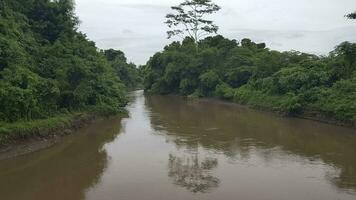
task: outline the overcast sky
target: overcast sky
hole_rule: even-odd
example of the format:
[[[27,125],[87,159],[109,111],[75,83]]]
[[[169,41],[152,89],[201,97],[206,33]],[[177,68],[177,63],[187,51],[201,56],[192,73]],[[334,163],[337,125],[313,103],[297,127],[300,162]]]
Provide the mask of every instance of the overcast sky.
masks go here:
[[[356,10],[356,0],[214,0],[223,9],[212,17],[220,27],[219,34],[232,39],[240,40],[246,37],[250,38],[257,42],[265,42],[269,48],[279,50],[295,50],[318,54],[327,54],[338,44],[344,41],[356,42],[356,20],[347,20],[342,16]],[[156,51],[161,51],[164,46],[171,42],[166,39],[167,28],[163,22],[166,14],[170,12],[170,6],[179,4],[182,0],[76,0],[76,11],[81,21],[80,30],[85,33],[91,40],[95,41],[98,47],[104,49],[111,48],[123,50],[130,61],[139,64],[144,64]]]

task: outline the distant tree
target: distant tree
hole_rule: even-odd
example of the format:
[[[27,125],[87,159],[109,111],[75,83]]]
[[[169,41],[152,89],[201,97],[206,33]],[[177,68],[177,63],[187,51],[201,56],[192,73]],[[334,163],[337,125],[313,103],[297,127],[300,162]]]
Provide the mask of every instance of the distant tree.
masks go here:
[[[117,59],[123,61],[123,62],[127,62],[127,58],[126,58],[124,53],[121,51],[120,50],[108,49],[109,50],[104,50],[104,52],[103,52],[106,57],[108,61],[113,61]]]
[[[356,19],[356,11],[350,14],[346,15],[347,18],[352,19]]]
[[[335,48],[336,49],[332,52],[331,53],[332,56],[336,56],[340,58],[343,68],[343,73],[344,73],[346,77],[348,77],[352,76],[352,72],[356,70],[356,44],[354,43],[347,42],[343,42]]]
[[[210,0],[185,0],[184,2],[177,6],[170,7],[177,13],[173,14],[166,14],[167,21],[165,22],[171,30],[167,32],[169,38],[175,36],[179,36],[184,37],[184,35],[188,35],[189,37],[193,38],[195,42],[199,41],[202,38],[210,34],[217,33],[219,27],[214,24],[213,21],[205,19],[204,17],[209,14],[212,14],[220,10],[221,8]]]
[[[141,81],[140,75],[139,74],[139,70],[136,66],[136,65],[132,63],[128,63],[125,55],[124,52],[123,52],[119,50],[110,49],[102,51],[109,63],[116,72],[121,81],[130,89],[132,89],[136,88]]]

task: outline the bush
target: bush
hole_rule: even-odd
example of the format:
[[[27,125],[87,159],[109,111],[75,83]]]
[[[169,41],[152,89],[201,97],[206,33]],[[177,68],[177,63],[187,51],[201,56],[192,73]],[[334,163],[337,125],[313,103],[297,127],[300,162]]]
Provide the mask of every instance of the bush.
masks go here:
[[[180,94],[185,95],[187,95],[192,94],[195,88],[195,84],[196,85],[192,80],[188,79],[185,79],[181,80],[179,88]]]
[[[225,83],[222,83],[216,86],[215,95],[213,96],[216,96],[220,98],[228,100],[232,100],[234,97],[235,90]]]
[[[300,103],[300,99],[296,95],[292,93],[288,93],[285,97],[281,98],[281,101],[278,109],[281,111],[286,113],[290,115],[294,115],[300,113],[302,108],[302,104]]]
[[[203,74],[199,77],[200,85],[201,92],[202,92],[204,96],[211,96],[215,88],[219,82],[219,76],[213,71],[209,71]]]

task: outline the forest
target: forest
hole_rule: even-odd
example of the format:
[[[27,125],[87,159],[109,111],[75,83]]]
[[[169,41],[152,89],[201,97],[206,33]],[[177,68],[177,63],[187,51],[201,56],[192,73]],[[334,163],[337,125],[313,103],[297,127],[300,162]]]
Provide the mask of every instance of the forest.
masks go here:
[[[221,35],[201,37],[199,30],[208,35],[217,33],[219,27],[211,21],[200,18],[195,19],[196,13],[190,16],[184,13],[184,6],[195,6],[205,8],[199,11],[201,16],[219,11],[220,7],[208,1],[187,1],[174,9],[179,15],[168,14],[166,24],[171,28],[182,22],[189,22],[192,28],[183,31],[178,29],[167,31],[169,38],[182,34],[186,31],[190,34],[180,42],[176,41],[166,46],[164,50],[153,55],[145,65],[139,68],[128,62],[123,51],[111,49],[105,50],[97,48],[95,43],[89,40],[86,35],[78,30],[80,22],[74,11],[74,0],[1,0],[0,5],[0,123],[0,132],[10,132],[6,125],[21,122],[30,122],[47,119],[58,121],[58,116],[69,115],[78,112],[87,112],[111,114],[122,112],[128,101],[127,92],[138,87],[142,81],[145,92],[153,94],[176,94],[192,98],[212,97],[249,105],[257,108],[276,111],[288,115],[309,115],[323,117],[347,123],[356,123],[356,44],[348,42],[341,43],[325,57],[296,51],[281,52],[269,49],[265,43],[256,43],[247,38],[239,41],[226,38]],[[355,13],[346,16],[351,19],[355,19]]]
[[[0,0],[0,200],[100,200],[104,199],[153,200],[230,200],[234,199],[271,200],[356,200],[356,36],[351,33],[356,31],[356,0],[312,1],[218,0],[190,0]]]
[[[356,123],[356,44],[347,42],[340,44],[327,56],[320,56],[294,51],[280,52],[268,49],[264,43],[256,43],[248,39],[244,39],[239,42],[235,40],[231,40],[219,35],[200,40],[196,43],[189,36],[182,42],[175,42],[165,47],[163,51],[155,54],[143,68],[145,89],[148,93],[161,94],[175,94],[192,97],[215,97],[252,106],[263,109],[271,110],[290,115],[297,115],[305,113],[320,115],[349,123]]]
[[[122,111],[127,103],[127,91],[136,87],[140,80],[136,66],[128,62],[122,51],[112,49],[106,50],[101,50],[96,47],[95,43],[89,40],[86,35],[78,31],[79,21],[74,12],[74,4],[72,0],[1,0],[0,6],[0,123],[26,122],[41,119],[46,119],[75,112],[80,112],[117,113]],[[4,124],[0,131],[6,132]]]
[[[213,97],[248,105],[256,108],[275,111],[287,115],[301,116],[331,122],[338,122],[356,125],[356,43],[344,42],[340,44],[326,56],[321,56],[295,51],[289,51],[281,52],[269,49],[265,43],[256,43],[247,37],[240,41],[228,39],[221,35],[206,37],[208,35],[216,35],[220,28],[207,16],[217,12],[222,8],[210,0],[187,0],[176,6],[171,6],[172,13],[168,14],[166,23],[170,29],[167,33],[168,37],[178,36],[185,39],[181,42],[174,42],[166,46],[163,51],[155,54],[142,69],[144,76],[144,87],[146,92],[156,94],[178,94],[192,98],[207,97]],[[356,19],[356,12],[344,16],[350,20]]]

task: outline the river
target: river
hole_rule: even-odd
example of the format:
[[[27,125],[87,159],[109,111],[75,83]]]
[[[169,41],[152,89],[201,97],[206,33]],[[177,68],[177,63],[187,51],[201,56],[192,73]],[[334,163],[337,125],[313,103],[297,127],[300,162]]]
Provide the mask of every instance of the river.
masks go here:
[[[133,94],[134,100],[128,105],[129,117],[124,118],[116,117],[99,121],[65,138],[58,144],[50,148],[23,156],[0,161],[0,200],[127,200],[195,200],[199,199],[210,200],[286,200],[356,200],[356,130],[334,126],[306,120],[280,117],[273,114],[256,111],[233,104],[212,100],[187,101],[179,97],[167,96],[155,96],[145,97],[142,91],[138,91]]]

